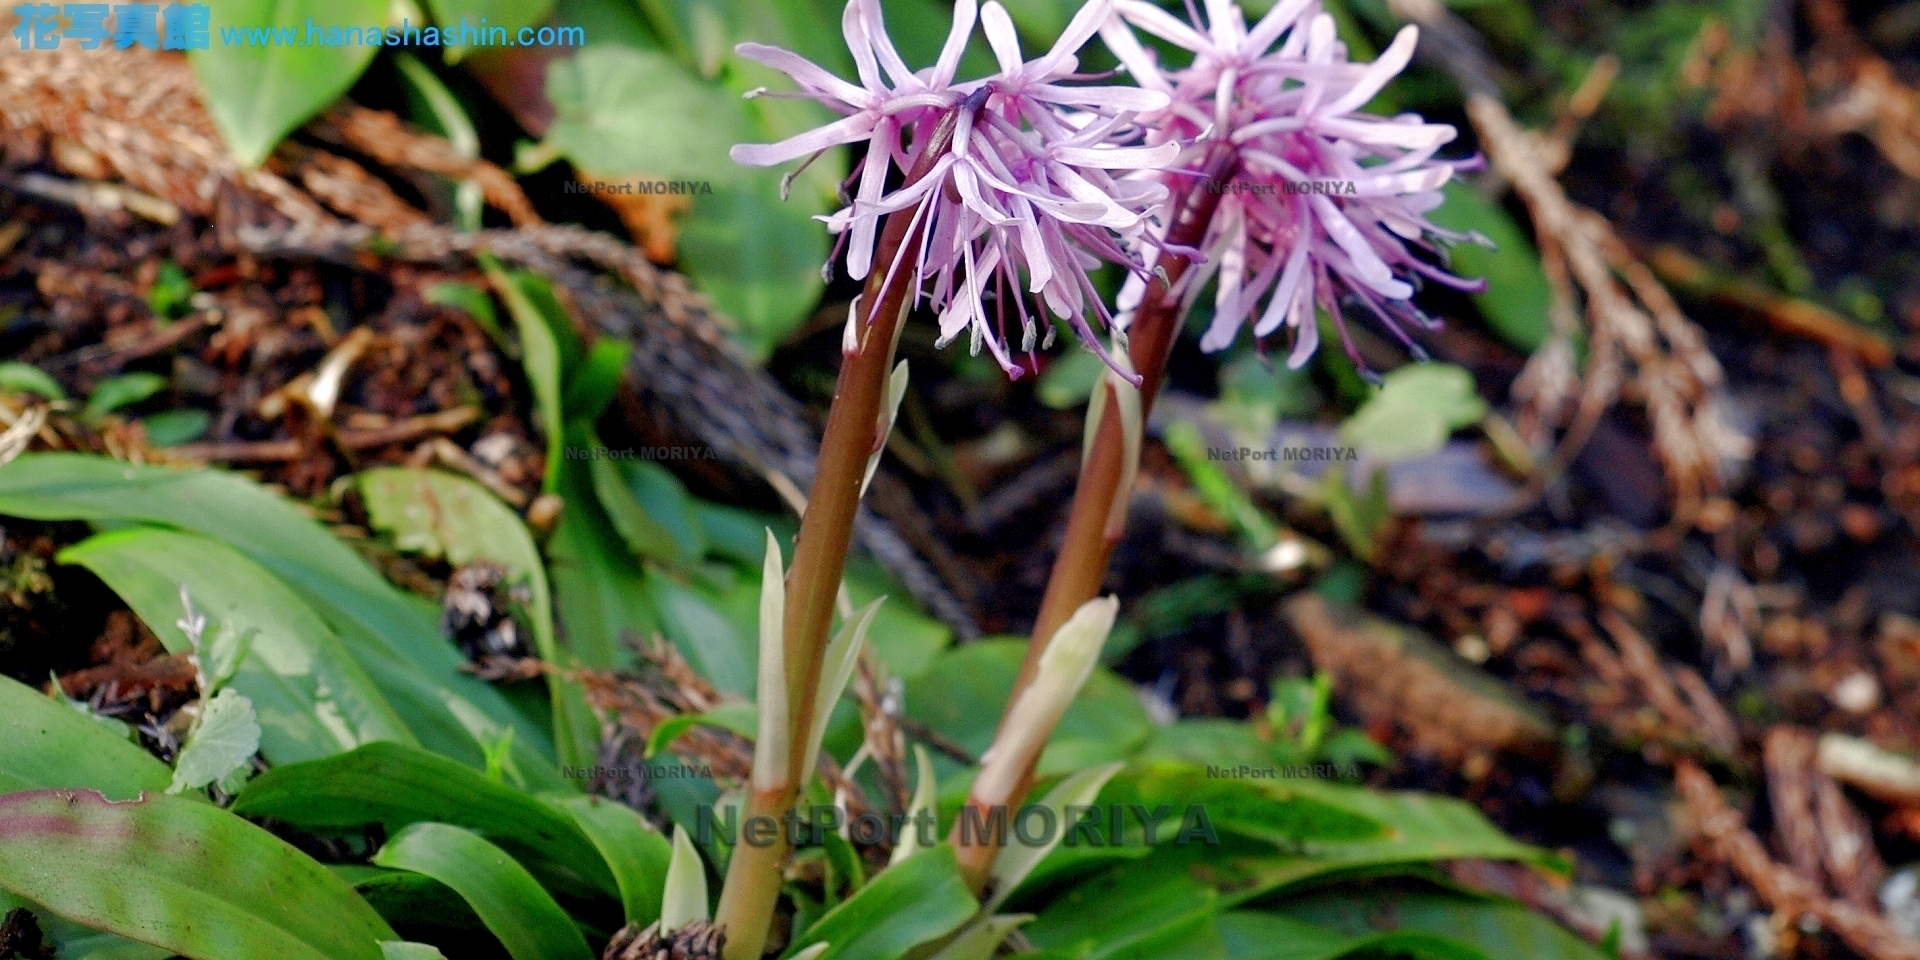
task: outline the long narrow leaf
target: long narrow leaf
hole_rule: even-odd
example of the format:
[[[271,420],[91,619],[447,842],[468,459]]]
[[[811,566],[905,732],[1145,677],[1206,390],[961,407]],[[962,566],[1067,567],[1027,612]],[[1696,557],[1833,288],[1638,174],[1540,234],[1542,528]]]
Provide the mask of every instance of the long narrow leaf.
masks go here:
[[[365,670],[344,649],[338,638],[309,606],[271,574],[229,546],[196,534],[156,528],[136,528],[97,535],[60,553],[61,561],[83,565],[101,578],[125,600],[172,653],[191,653],[192,643],[178,625],[181,587],[186,586],[197,609],[209,618],[204,657],[237,654],[241,660],[230,684],[254,703],[263,721],[261,749],[271,763],[291,763],[334,754],[374,740],[418,743]],[[204,663],[209,674],[233,669],[229,663]]]
[[[0,796],[0,887],[40,904],[76,923],[171,950],[193,960],[383,960],[379,941],[399,939],[387,924],[343,881],[309,857],[264,830],[210,804],[158,794],[136,802],[112,803],[96,791],[48,790]]]
[[[899,960],[915,947],[955,931],[978,911],[978,904],[965,887],[952,847],[940,846],[924,850],[883,872],[819,920],[789,947],[789,958],[816,944],[829,943],[823,960]]]
[[[610,895],[619,891],[614,878],[594,845],[572,817],[531,796],[445,758],[393,743],[373,743],[339,756],[272,769],[252,780],[236,799],[232,810],[248,816],[269,817],[309,830],[346,830],[377,822],[391,832],[419,822],[437,821],[470,829],[520,855],[537,874],[569,886],[583,882]]]
[[[499,564],[511,576],[526,583],[531,598],[527,612],[536,648],[543,661],[563,668],[574,663],[572,651],[562,649],[554,633],[551,595],[543,562],[524,523],[514,512],[477,482],[447,473],[407,468],[380,468],[360,473],[357,478],[373,526],[393,533],[403,548],[419,550],[462,566],[483,559]],[[553,702],[554,738],[563,764],[585,766],[592,762],[597,746],[597,725],[578,688],[554,673],[546,677]],[[596,663],[589,666],[609,668],[612,663]]]
[[[617,881],[627,923],[644,927],[660,917],[663,893],[672,852],[671,845],[634,810],[616,802],[597,797],[577,796],[551,799],[549,803],[568,814],[599,851]]]
[[[374,863],[391,868],[409,870],[429,876],[458,892],[516,960],[594,960],[591,951],[570,918],[528,872],[507,853],[472,832],[435,822],[411,825],[390,839],[374,857]]]
[[[136,799],[142,791],[164,792],[173,776],[166,766],[130,741],[114,733],[108,726],[9,678],[0,675],[0,795],[27,790],[65,788],[98,790],[116,800]]]
[[[292,504],[250,480],[218,469],[183,470],[133,465],[103,457],[66,453],[26,454],[0,468],[0,515],[42,520],[149,523],[194,531],[230,545],[273,573],[319,612],[426,747],[476,767],[484,765],[480,743],[497,741],[503,728],[515,728],[514,748],[519,769],[540,789],[564,789],[542,728],[516,710],[496,688],[459,670],[465,659],[439,634],[436,609],[424,600],[404,594],[383,579],[364,559]]]

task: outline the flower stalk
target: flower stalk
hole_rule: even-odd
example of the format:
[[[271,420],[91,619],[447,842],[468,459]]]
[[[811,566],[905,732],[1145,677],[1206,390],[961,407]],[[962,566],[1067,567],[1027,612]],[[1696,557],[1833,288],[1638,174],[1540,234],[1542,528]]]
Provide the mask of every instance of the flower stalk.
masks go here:
[[[911,270],[873,270],[850,316],[839,376],[785,588],[780,621],[780,658],[785,674],[785,732],[813,731],[815,711],[831,707],[816,702],[837,599],[871,456],[884,444],[883,418],[890,418],[893,361],[902,321],[910,305],[917,277]],[[732,854],[715,921],[726,934],[725,960],[757,960],[763,951],[780,892],[788,839],[782,835],[769,845],[740,844]],[[778,769],[755,769],[741,822],[760,816],[781,820],[793,807],[810,771],[804,766],[817,749],[788,742],[777,752]],[[881,230],[875,258],[884,265],[918,245],[924,224],[908,209],[890,214]],[[907,179],[910,185],[927,176],[951,140],[962,111],[956,108],[939,122]],[[780,705],[762,701],[761,710],[775,710]]]
[[[1117,509],[1123,515],[1131,490],[1121,487],[1138,463],[1127,463],[1125,427],[1120,416],[1102,416],[1078,482],[1061,551],[1056,558],[1033,632],[1036,638],[1051,637],[1077,609],[1097,595],[1120,531],[1108,524]],[[1199,173],[1176,195],[1177,211],[1166,239],[1167,249],[1128,330],[1128,356],[1139,377],[1140,411],[1143,422],[1149,414],[1186,315],[1185,301],[1175,291],[1194,259],[1188,252],[1199,247],[1224,193],[1217,188],[1233,177],[1238,160],[1230,144],[1220,141],[1210,148]],[[1046,645],[1041,640],[1030,646],[1013,694],[1016,699],[1030,680]],[[1106,408],[1116,408],[1120,402],[1112,383],[1106,382]]]
[[[1097,418],[1072,503],[1060,553],[1056,557],[1030,643],[994,744],[1023,736],[1016,708],[1034,679],[1052,638],[1098,593],[1122,529],[1139,453],[1139,444],[1128,440],[1126,419],[1118,414],[1123,399],[1117,392],[1125,387],[1108,377],[1096,388],[1108,394],[1089,418]],[[1144,425],[1186,315],[1186,302],[1177,294],[1179,282],[1194,262],[1190,252],[1199,246],[1223,194],[1216,186],[1230,179],[1238,163],[1235,151],[1223,140],[1208,149],[1199,174],[1174,192],[1175,211],[1159,266],[1128,329],[1128,359],[1141,380],[1138,390],[1139,423]],[[963,874],[976,892],[984,886],[998,850],[983,843],[963,844],[957,830],[953,837]],[[983,797],[977,785],[970,804],[1017,806],[1030,789],[1038,750],[1016,772],[1010,789],[993,788],[1004,797]]]

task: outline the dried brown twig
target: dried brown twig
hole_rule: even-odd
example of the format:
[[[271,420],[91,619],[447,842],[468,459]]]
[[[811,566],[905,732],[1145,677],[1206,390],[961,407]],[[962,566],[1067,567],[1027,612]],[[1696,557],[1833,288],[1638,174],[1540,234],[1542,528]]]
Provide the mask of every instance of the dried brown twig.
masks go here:
[[[544,222],[513,177],[493,163],[461,156],[449,141],[409,127],[392,114],[345,103],[338,105],[307,128],[314,136],[347,146],[379,162],[398,169],[412,169],[443,175],[456,180],[473,180],[479,183],[487,203],[505,212],[516,226],[538,225]]]
[[[1700,833],[1717,858],[1731,866],[1768,906],[1790,923],[1802,917],[1811,917],[1868,960],[1920,960],[1920,943],[1902,937],[1874,912],[1826,896],[1817,886],[1794,871],[1772,860],[1757,837],[1743,825],[1741,814],[1727,806],[1712,778],[1693,762],[1682,759],[1675,770],[1678,788]]]
[[[1764,746],[1769,798],[1775,827],[1793,870],[1814,884],[1822,884],[1848,903],[1865,910],[1873,910],[1876,892],[1887,871],[1876,851],[1865,819],[1816,763],[1816,737],[1808,730],[1777,725],[1767,733]]]
[[[1638,740],[1658,740],[1683,748],[1703,746],[1722,757],[1734,756],[1739,746],[1737,727],[1697,674],[1685,667],[1667,667],[1647,639],[1618,613],[1609,609],[1598,616],[1613,644],[1606,642],[1583,615],[1568,614],[1560,618],[1560,626],[1579,646],[1581,657],[1593,671],[1601,692],[1594,702],[1595,709],[1619,737]],[[1650,716],[1642,708],[1642,704],[1653,708]]]
[[[1803,6],[1816,38],[1813,59],[1808,71],[1809,84],[1824,95],[1825,102],[1814,110],[1809,122],[1813,133],[1830,137],[1857,132],[1871,140],[1888,162],[1912,179],[1920,179],[1920,92],[1898,81],[1892,66],[1863,42],[1847,23],[1845,5],[1834,0],[1808,0]]]

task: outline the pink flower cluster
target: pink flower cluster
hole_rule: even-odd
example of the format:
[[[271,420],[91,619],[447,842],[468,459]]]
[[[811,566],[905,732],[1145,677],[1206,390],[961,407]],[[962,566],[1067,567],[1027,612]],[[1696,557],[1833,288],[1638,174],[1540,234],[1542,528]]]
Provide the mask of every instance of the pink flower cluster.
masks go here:
[[[842,27],[856,62],[861,84],[846,82],[788,51],[756,44],[741,44],[739,53],[789,74],[805,94],[846,115],[842,120],[776,144],[735,146],[731,155],[739,163],[766,166],[808,156],[836,145],[865,141],[868,148],[851,204],[826,220],[847,245],[848,271],[858,280],[872,271],[875,239],[882,218],[909,209],[918,239],[883,267],[889,274],[908,269],[940,315],[942,344],[968,331],[976,352],[984,345],[1012,376],[1021,373],[1009,346],[1009,326],[1019,326],[1021,350],[1032,352],[1047,310],[1070,321],[1085,342],[1100,351],[1089,316],[1106,325],[1112,320],[1087,275],[1104,259],[1144,269],[1135,251],[1148,226],[1146,212],[1166,199],[1166,187],[1150,179],[1124,179],[1115,172],[1162,169],[1178,157],[1179,145],[1138,146],[1146,132],[1133,121],[1140,112],[1165,109],[1167,95],[1125,86],[1070,85],[1078,65],[1075,53],[1110,16],[1110,0],[1095,0],[1080,11],[1048,54],[1023,61],[1011,19],[996,0],[976,11],[1000,71],[981,80],[955,84],[954,73],[977,18],[974,0],[958,0],[951,32],[936,65],[917,73],[905,67],[884,30],[878,0],[850,0]],[[937,143],[932,131],[955,111],[958,124],[948,142]],[[920,176],[889,189],[892,171],[906,175],[920,167]]]
[[[909,209],[915,239],[882,266],[890,279],[903,269],[940,317],[942,344],[968,331],[975,351],[986,347],[1011,375],[1019,375],[1009,328],[1020,328],[1019,350],[1031,354],[1047,311],[1070,322],[1083,341],[1114,366],[1094,327],[1125,327],[1167,242],[1175,192],[1207,189],[1223,194],[1199,250],[1200,268],[1187,271],[1175,293],[1190,305],[1210,281],[1216,289],[1215,314],[1202,347],[1222,350],[1252,317],[1255,337],[1292,330],[1291,364],[1303,363],[1318,345],[1316,306],[1338,319],[1345,303],[1361,304],[1417,353],[1399,323],[1432,324],[1410,301],[1420,277],[1476,290],[1433,264],[1446,244],[1474,238],[1442,230],[1425,219],[1460,164],[1434,160],[1456,131],[1411,115],[1388,118],[1358,112],[1409,62],[1417,36],[1408,26],[1374,64],[1353,64],[1316,0],[1282,0],[1250,30],[1233,0],[1206,0],[1206,24],[1183,22],[1144,0],[1089,0],[1044,57],[1023,61],[1011,20],[997,1],[957,0],[952,28],[936,64],[915,73],[903,63],[884,31],[878,0],[849,0],[842,24],[861,82],[846,82],[787,50],[743,43],[740,54],[780,70],[844,119],[776,144],[736,146],[731,155],[742,164],[767,166],[815,155],[838,145],[866,142],[850,205],[825,219],[846,250],[849,273],[858,280],[871,273],[880,222]],[[1139,85],[1088,84],[1077,72],[1076,51],[1098,33]],[[955,72],[978,16],[999,71],[981,80],[955,82]],[[1110,315],[1087,275],[1104,260],[1129,268],[1118,319]],[[1200,183],[1190,168],[1224,141],[1236,155],[1231,182]],[[1164,70],[1135,29],[1193,53],[1188,66]],[[944,121],[952,137],[934,136]]]
[[[1234,146],[1239,162],[1231,183],[1202,185],[1223,194],[1201,248],[1205,263],[1183,277],[1181,294],[1191,303],[1209,280],[1215,280],[1215,315],[1200,344],[1207,350],[1223,350],[1254,315],[1253,336],[1266,337],[1286,326],[1293,335],[1289,365],[1300,367],[1319,345],[1316,307],[1327,312],[1346,341],[1342,305],[1364,307],[1417,356],[1425,356],[1400,324],[1435,325],[1410,300],[1421,277],[1469,291],[1483,286],[1453,276],[1414,253],[1416,247],[1440,260],[1444,245],[1481,238],[1440,229],[1424,217],[1442,202],[1441,187],[1465,164],[1435,161],[1437,150],[1455,138],[1455,128],[1406,114],[1390,118],[1359,112],[1410,62],[1418,28],[1405,26],[1385,52],[1371,64],[1352,63],[1317,0],[1281,0],[1250,29],[1232,0],[1206,0],[1206,24],[1182,22],[1143,0],[1118,0],[1117,14],[1101,35],[1143,88],[1169,94],[1170,107],[1144,119],[1158,138],[1187,145],[1189,162],[1209,143],[1224,138]],[[1128,26],[1193,52],[1189,65],[1165,71]],[[1137,276],[1122,291],[1119,307],[1131,310],[1146,286]]]

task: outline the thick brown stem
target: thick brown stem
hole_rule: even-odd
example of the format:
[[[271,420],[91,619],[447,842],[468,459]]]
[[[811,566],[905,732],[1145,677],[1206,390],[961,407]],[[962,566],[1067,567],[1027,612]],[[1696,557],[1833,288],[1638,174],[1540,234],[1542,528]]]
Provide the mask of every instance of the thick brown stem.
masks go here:
[[[1105,416],[1099,421],[1095,440],[1078,481],[1060,551],[1055,560],[1025,658],[1007,706],[1008,711],[1030,683],[1048,640],[1081,606],[1099,593],[1116,541],[1107,537],[1108,520],[1117,501],[1131,496],[1131,489],[1120,489],[1128,472],[1122,423],[1111,384],[1104,381],[1096,389],[1108,390]],[[1160,269],[1149,285],[1128,329],[1130,361],[1142,380],[1139,388],[1143,423],[1150,412],[1184,319],[1180,297],[1172,291],[1192,265],[1192,257],[1170,251],[1159,258]],[[1217,142],[1205,156],[1200,177],[1186,180],[1175,189],[1176,217],[1165,238],[1170,247],[1198,249],[1238,161],[1236,152],[1226,142]],[[976,892],[983,888],[997,850],[990,844],[960,844],[957,828],[953,838],[964,875]],[[1031,767],[1009,805],[1017,806],[1031,786]]]
[[[783,783],[776,789],[750,791],[741,822],[743,829],[758,816],[783,821],[811,772],[803,770],[821,670],[869,457],[880,446],[879,422],[900,326],[916,285],[914,271],[906,262],[894,270],[895,256],[911,257],[923,227],[910,207],[887,217],[853,322],[856,339],[845,351],[787,581],[783,630],[790,748]],[[770,846],[738,845],[731,859],[716,919],[727,935],[726,960],[759,960],[781,888],[781,865],[788,851],[789,838],[779,834]],[[940,121],[906,180],[911,185],[927,175],[952,139],[959,108]]]

